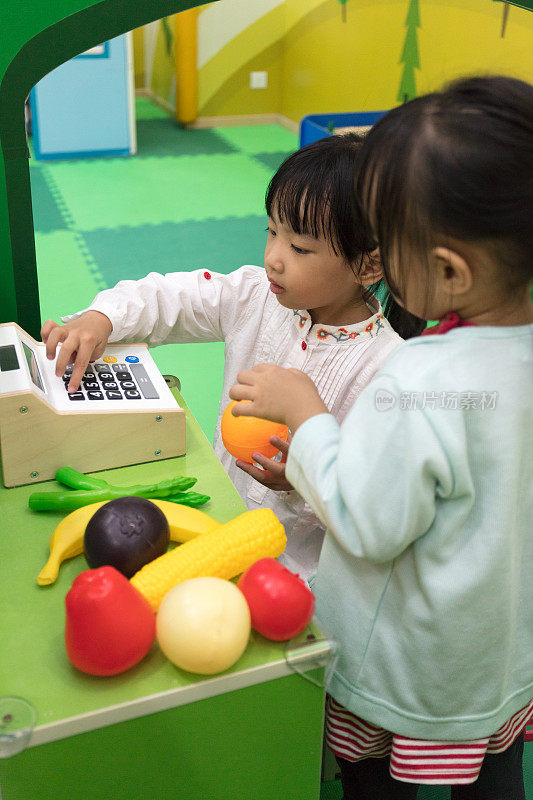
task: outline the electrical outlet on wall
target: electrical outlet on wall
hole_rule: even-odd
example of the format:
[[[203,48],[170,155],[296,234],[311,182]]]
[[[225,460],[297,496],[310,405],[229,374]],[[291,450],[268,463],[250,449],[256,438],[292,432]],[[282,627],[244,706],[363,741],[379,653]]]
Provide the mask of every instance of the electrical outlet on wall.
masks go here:
[[[268,84],[268,71],[251,71],[250,74],[250,89],[262,89],[267,88]]]

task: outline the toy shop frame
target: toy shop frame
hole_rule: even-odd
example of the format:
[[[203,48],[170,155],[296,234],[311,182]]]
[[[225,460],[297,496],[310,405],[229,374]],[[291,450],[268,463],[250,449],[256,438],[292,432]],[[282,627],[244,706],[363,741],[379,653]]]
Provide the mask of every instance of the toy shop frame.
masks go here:
[[[55,0],[46,4],[39,0],[27,0],[22,4],[7,0],[0,8],[0,27],[2,34],[0,47],[0,322],[14,321],[34,337],[39,339],[40,321],[39,297],[24,108],[26,99],[37,82],[52,70],[80,53],[105,41],[155,20],[200,5],[194,0],[95,0]]]
[[[26,0],[23,4],[7,0],[0,7],[0,149],[0,322],[16,322],[32,336],[39,339],[40,321],[39,297],[24,108],[26,99],[37,82],[55,68],[91,47],[160,18],[201,5],[195,0],[65,0],[44,3],[40,0]],[[532,10],[533,0],[495,0],[503,3],[505,13],[510,5]]]

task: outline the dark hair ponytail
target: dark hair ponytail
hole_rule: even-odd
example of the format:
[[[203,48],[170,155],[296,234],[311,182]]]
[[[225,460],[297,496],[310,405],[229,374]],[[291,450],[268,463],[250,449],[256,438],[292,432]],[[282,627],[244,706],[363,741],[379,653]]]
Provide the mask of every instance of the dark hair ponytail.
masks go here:
[[[388,291],[387,297],[383,305],[384,314],[393,329],[404,339],[408,339],[414,337],[419,336],[427,326],[427,322],[413,315],[397,303],[393,296]]]
[[[427,325],[426,321],[413,315],[397,303],[393,296],[388,289],[383,279],[382,279],[366,289],[363,294],[365,300],[369,300],[368,295],[373,295],[380,301],[384,315],[395,332],[404,339],[412,338],[420,335]]]

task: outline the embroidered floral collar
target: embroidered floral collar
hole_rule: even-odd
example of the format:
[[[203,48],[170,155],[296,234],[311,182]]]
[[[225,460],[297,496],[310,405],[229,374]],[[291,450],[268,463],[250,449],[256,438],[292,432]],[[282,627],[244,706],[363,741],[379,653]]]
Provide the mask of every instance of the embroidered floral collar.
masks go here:
[[[377,310],[373,316],[361,322],[341,327],[318,324],[313,325],[309,312],[305,310],[293,310],[293,320],[301,335],[308,341],[319,341],[333,344],[353,340],[362,336],[376,337],[384,328],[384,316],[380,305],[376,300]]]

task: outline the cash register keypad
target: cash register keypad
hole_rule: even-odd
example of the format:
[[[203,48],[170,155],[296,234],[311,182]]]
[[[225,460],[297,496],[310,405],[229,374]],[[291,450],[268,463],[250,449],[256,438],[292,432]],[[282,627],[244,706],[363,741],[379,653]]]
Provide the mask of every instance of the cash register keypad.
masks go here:
[[[74,402],[82,400],[136,400],[141,399],[141,395],[147,399],[158,399],[159,396],[143,365],[139,363],[130,364],[122,363],[111,364],[96,362],[88,366],[83,376],[79,389],[74,393],[68,393],[69,400]],[[68,365],[62,379],[67,390],[73,368],[73,365]]]

